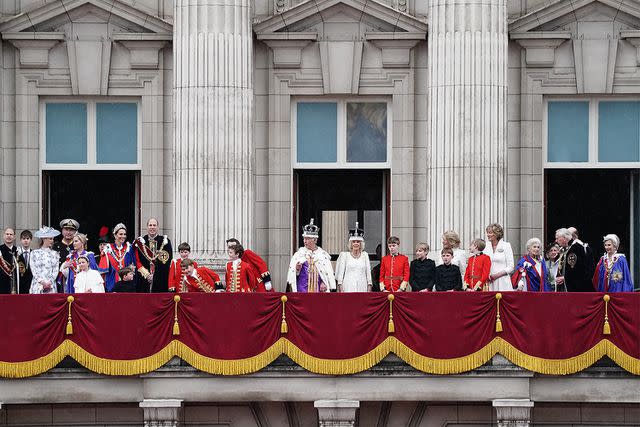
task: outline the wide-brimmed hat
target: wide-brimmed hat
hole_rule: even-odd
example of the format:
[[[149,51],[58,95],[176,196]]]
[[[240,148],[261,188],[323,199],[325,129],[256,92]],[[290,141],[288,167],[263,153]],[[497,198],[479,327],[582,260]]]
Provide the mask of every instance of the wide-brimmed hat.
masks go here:
[[[44,226],[35,232],[35,237],[38,238],[53,238],[59,235],[60,235],[60,231],[48,226]]]
[[[67,219],[63,219],[60,223],[60,228],[68,228],[76,230],[80,229],[79,228],[79,222],[73,219],[69,218]]]

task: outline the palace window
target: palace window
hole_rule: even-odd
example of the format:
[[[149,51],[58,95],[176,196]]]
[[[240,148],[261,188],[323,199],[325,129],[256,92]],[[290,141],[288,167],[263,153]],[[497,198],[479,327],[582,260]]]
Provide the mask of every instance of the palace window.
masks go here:
[[[346,100],[306,100],[293,103],[292,123],[293,133],[293,162],[295,168],[338,168],[355,167],[363,169],[370,168],[385,168],[390,166],[390,110],[388,101],[368,99]]]
[[[79,101],[75,99],[71,101],[47,100],[41,104],[44,147],[42,159],[43,169],[77,169],[80,165],[84,169],[101,169],[105,167],[112,169],[140,169],[139,140],[140,136],[139,125],[139,104],[135,101],[121,101],[117,102],[99,101]]]
[[[578,100],[562,99],[551,99],[546,102],[545,167],[607,167],[611,168],[628,167],[638,167],[640,162],[640,100],[624,99],[591,98]]]

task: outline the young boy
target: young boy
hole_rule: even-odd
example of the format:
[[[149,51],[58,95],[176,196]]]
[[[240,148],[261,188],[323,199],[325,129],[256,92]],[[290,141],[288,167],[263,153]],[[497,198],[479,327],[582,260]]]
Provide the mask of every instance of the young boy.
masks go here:
[[[172,259],[169,272],[168,284],[168,288],[169,292],[176,292],[176,288],[179,290],[182,279],[182,270],[180,264],[181,261],[189,258],[190,254],[190,246],[187,242],[183,242],[178,246],[179,256],[181,257]],[[194,268],[198,267],[196,262],[194,260]]]
[[[20,241],[21,245],[18,249],[18,262],[20,274],[20,285],[19,294],[28,294],[29,292],[33,276],[29,263],[32,252],[30,248],[33,236],[29,230],[23,230],[20,235]]]
[[[218,275],[212,270],[205,267],[195,267],[195,262],[188,258],[180,261],[181,268],[183,277],[182,281],[177,289],[180,292],[202,292],[209,293],[221,291],[224,291],[224,287]]]
[[[113,291],[119,293],[136,293],[136,287],[134,281],[134,270],[130,267],[124,267],[118,271],[118,273],[120,280],[115,283]]]
[[[487,281],[490,273],[491,263],[491,258],[487,255],[482,253],[485,247],[485,241],[481,239],[476,239],[471,242],[469,248],[470,256],[467,261],[467,265],[464,278],[464,288],[468,291],[487,291],[489,290]]]
[[[249,263],[242,260],[244,249],[240,243],[228,245],[227,252],[230,260],[226,265],[226,274],[225,278],[226,284],[226,292],[255,292],[258,285],[257,278],[258,276],[253,268]]]
[[[409,277],[409,264],[408,257],[399,253],[399,249],[400,241],[398,237],[394,236],[390,236],[387,241],[387,246],[390,253],[382,258],[381,263],[379,282],[381,291],[392,292],[405,291],[408,285]]]
[[[451,263],[453,256],[453,250],[448,247],[442,248],[441,256],[444,263],[436,267],[436,274],[435,283],[436,291],[453,291],[455,290],[462,291],[462,280],[459,267]]]
[[[430,249],[428,243],[419,243],[416,247],[415,251],[416,259],[413,260],[410,265],[410,277],[409,281],[412,291],[417,291],[424,292],[432,290],[435,278],[436,269],[435,262],[427,257]]]

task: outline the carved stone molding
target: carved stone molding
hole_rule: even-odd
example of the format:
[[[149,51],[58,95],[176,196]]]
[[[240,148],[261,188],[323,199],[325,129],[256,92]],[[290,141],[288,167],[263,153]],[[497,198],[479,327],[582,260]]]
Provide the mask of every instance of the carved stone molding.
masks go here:
[[[421,41],[426,40],[426,33],[414,32],[393,33],[379,32],[365,33],[365,39],[372,43],[382,51],[382,59],[383,67],[388,68],[404,68],[409,67],[411,57],[410,53],[412,48],[416,46]]]
[[[499,399],[497,400],[493,400],[493,406],[496,410],[498,427],[529,427],[531,419],[531,410],[535,403],[527,399]]]
[[[64,33],[52,32],[6,32],[2,34],[2,38],[8,41],[16,47],[19,51],[19,56],[20,68],[48,68],[49,64],[49,51],[57,44],[66,39]]]
[[[269,46],[273,52],[273,58],[274,68],[300,68],[302,57],[302,50],[312,42],[316,41],[318,37],[317,33],[303,32],[299,32],[287,33],[280,32],[276,33],[272,33],[258,34],[257,38]]]
[[[356,412],[359,407],[359,401],[351,400],[318,400],[314,402],[314,406],[318,411],[319,427],[353,427],[355,424]]]
[[[142,408],[144,413],[144,427],[175,427],[179,426],[181,418],[182,400],[172,399],[146,399],[138,404]]]
[[[159,53],[160,49],[164,48],[168,42],[172,40],[172,34],[124,33],[114,33],[112,39],[121,44],[129,50],[130,54],[130,63],[132,69],[158,69],[159,65]]]
[[[525,58],[527,66],[536,67],[553,67],[555,62],[555,50],[563,43],[571,38],[571,32],[567,31],[559,32],[537,32],[511,33],[509,37],[525,49]]]
[[[625,40],[631,44],[636,48],[636,65],[640,66],[640,31],[636,30],[626,30],[620,32],[620,38]]]

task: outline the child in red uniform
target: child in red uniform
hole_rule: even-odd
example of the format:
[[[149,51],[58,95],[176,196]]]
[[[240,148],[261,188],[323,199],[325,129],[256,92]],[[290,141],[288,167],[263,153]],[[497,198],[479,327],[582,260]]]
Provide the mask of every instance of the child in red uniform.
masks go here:
[[[245,249],[238,243],[234,244],[228,245],[227,250],[230,260],[226,265],[226,275],[225,279],[226,283],[226,292],[254,292],[257,287],[257,275],[250,264],[241,259]]]
[[[399,248],[400,242],[399,238],[395,236],[388,237],[387,243],[389,254],[383,257],[380,264],[380,273],[379,282],[381,291],[392,292],[405,291],[408,285],[410,272],[408,257],[399,253]]]
[[[201,292],[210,293],[225,290],[218,275],[214,271],[204,267],[195,268],[193,260],[188,258],[181,261],[181,268],[183,276],[179,291],[182,292]]]
[[[190,246],[187,242],[182,242],[178,247],[180,258],[176,258],[172,259],[169,272],[168,285],[168,290],[171,292],[175,292],[177,288],[179,290],[182,279],[182,270],[180,264],[182,260],[189,258],[190,254]],[[194,260],[194,268],[198,267],[197,263]]]
[[[470,256],[467,261],[467,265],[464,278],[464,286],[466,291],[487,291],[489,290],[487,281],[490,273],[491,263],[491,258],[483,253],[486,245],[483,239],[476,239],[471,242],[469,248]]]

